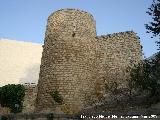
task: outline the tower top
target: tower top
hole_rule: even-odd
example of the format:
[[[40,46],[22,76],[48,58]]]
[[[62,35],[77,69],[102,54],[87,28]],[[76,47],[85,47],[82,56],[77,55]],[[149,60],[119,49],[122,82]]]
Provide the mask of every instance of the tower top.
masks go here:
[[[96,25],[95,21],[93,17],[90,13],[81,10],[75,9],[61,9],[51,14],[48,18],[48,22],[47,29],[46,33],[49,34],[54,34],[60,36],[80,37],[95,37],[96,35]]]
[[[87,14],[93,19],[94,19],[93,15],[88,12],[87,12],[83,10],[72,8],[65,8],[57,10],[52,13],[51,14],[48,18],[51,16],[52,16],[57,13],[59,12],[63,12],[72,11],[73,13],[73,11]]]

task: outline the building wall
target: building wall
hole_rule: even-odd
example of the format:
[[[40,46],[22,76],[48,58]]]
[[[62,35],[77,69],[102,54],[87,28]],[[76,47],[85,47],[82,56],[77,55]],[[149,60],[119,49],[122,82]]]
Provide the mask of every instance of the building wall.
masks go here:
[[[92,16],[92,15],[84,11],[73,9],[63,9],[58,11],[57,11],[49,16],[48,21],[43,49],[38,86],[38,92],[36,106],[36,111],[39,112],[51,111],[59,113],[75,113],[86,107],[91,105],[99,101],[103,100],[105,91],[105,82],[112,80],[117,82],[120,86],[124,86],[126,77],[125,71],[127,67],[137,63],[142,59],[142,56],[140,43],[134,32],[126,32],[118,33],[110,35],[102,36],[96,36],[96,28],[95,21]],[[64,101],[62,104],[56,103],[50,94],[50,93],[58,90]]]
[[[31,83],[35,83],[37,84],[39,76],[40,65],[41,61],[42,51],[42,45],[33,43],[19,41],[4,39],[0,39],[0,79],[0,86],[3,86],[9,84],[16,84]]]

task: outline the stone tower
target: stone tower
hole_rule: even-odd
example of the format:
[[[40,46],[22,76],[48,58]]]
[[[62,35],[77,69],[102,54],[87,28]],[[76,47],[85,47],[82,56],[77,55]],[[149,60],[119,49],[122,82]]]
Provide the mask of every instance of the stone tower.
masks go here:
[[[123,81],[124,76],[123,73],[126,67],[130,65],[138,62],[141,58],[141,49],[140,44],[134,32],[130,32],[118,33],[112,35],[100,36],[96,36],[96,27],[95,22],[91,14],[87,13],[87,12],[74,9],[63,9],[55,12],[49,16],[43,49],[40,70],[38,85],[38,92],[36,106],[36,111],[39,112],[51,111],[56,113],[75,113],[92,104],[103,99],[104,92],[104,84],[106,80],[106,74],[107,76],[107,80],[114,80],[111,78],[119,78],[120,81],[116,81],[121,84]],[[53,98],[50,93],[56,92],[54,91],[58,91],[63,101],[61,104],[57,103]]]
[[[96,58],[95,54],[96,48],[96,41],[94,40],[96,36],[96,31],[95,22],[93,18],[90,14],[83,11],[72,9],[63,9],[65,10],[60,10],[56,12],[49,16],[47,28],[45,37],[45,41],[43,49],[41,65],[40,72],[40,76],[38,86],[38,98],[37,105],[38,110],[51,109],[49,110],[55,111],[56,107],[60,107],[61,111],[66,112],[76,112],[84,107],[91,102],[91,97],[94,87],[89,86],[94,86],[96,75]],[[62,96],[64,100],[64,104],[59,105],[53,101],[53,99],[49,93],[56,90],[59,91]]]

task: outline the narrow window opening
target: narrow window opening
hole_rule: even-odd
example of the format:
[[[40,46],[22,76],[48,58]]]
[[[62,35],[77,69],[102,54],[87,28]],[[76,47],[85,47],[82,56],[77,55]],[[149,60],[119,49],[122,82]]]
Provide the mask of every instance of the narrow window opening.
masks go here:
[[[75,33],[74,34],[73,32],[72,37],[75,37]]]

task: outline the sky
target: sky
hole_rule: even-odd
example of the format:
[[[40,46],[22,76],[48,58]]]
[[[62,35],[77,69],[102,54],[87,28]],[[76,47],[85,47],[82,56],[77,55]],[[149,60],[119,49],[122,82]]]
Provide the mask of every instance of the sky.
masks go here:
[[[157,52],[157,49],[155,41],[159,38],[151,38],[152,34],[147,34],[144,24],[148,23],[152,20],[150,16],[146,13],[148,6],[149,8],[153,0],[0,0],[0,38],[11,39],[21,41],[26,41],[30,42],[43,44],[44,42],[45,32],[47,23],[47,19],[50,14],[60,9],[69,8],[74,8],[86,11],[93,15],[96,22],[97,35],[105,35],[114,33],[119,32],[131,31],[132,30],[137,33],[140,38],[141,45],[143,46],[143,50],[144,56],[148,57]]]

